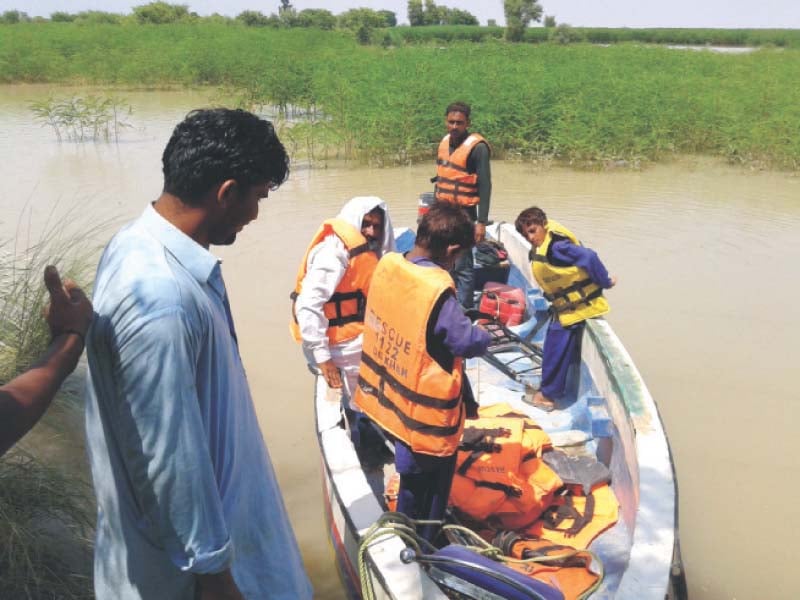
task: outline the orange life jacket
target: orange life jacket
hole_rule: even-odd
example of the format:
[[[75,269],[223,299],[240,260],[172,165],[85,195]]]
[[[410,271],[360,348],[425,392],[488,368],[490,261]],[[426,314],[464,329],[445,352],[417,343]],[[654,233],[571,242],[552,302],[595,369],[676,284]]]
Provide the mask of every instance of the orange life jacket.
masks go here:
[[[526,526],[538,518],[551,502],[554,494],[563,484],[557,474],[541,460],[542,452],[552,447],[549,436],[531,420],[521,414],[509,414],[505,416],[486,416],[498,413],[498,406],[479,409],[480,418],[470,422],[464,433],[459,450],[456,471],[451,489],[450,502],[458,511],[476,521],[485,521],[493,528],[516,529]],[[502,414],[511,413],[511,406],[503,405]]]
[[[450,290],[454,292],[454,284],[447,272],[442,269],[415,265],[398,253],[389,253],[380,260],[374,272],[367,303],[358,388],[354,397],[355,404],[380,426],[410,446],[412,451],[437,456],[449,456],[455,453],[462,433],[465,413],[460,394],[462,381],[462,358],[455,356],[452,371],[445,370],[429,355],[426,345],[426,335],[430,317],[439,299]]]
[[[310,242],[298,271],[294,290],[290,296],[293,302],[290,330],[294,339],[298,342],[302,341],[300,330],[295,314],[294,303],[302,288],[302,283],[307,271],[307,263],[310,251],[327,236],[334,234],[342,240],[349,255],[348,266],[333,295],[323,306],[324,315],[328,320],[327,334],[330,344],[336,344],[353,339],[362,333],[366,298],[373,272],[378,261],[376,253],[370,250],[366,239],[359,230],[346,221],[339,219],[332,219],[324,221]]]
[[[589,495],[583,495],[581,485],[569,485],[563,494],[557,495],[552,504],[535,523],[525,529],[525,533],[561,544],[567,544],[579,549],[586,549],[592,541],[601,533],[615,524],[618,519],[618,502],[609,484],[601,484],[593,489]]]
[[[585,551],[581,551],[567,545],[556,544],[548,540],[538,539],[508,531],[497,534],[492,543],[502,550],[504,555],[527,562],[507,562],[506,565],[528,576],[558,588],[563,593],[565,600],[575,600],[582,597],[598,581],[599,576],[591,570],[592,556]]]
[[[437,169],[435,195],[437,201],[449,202],[464,206],[475,206],[479,201],[477,174],[467,172],[467,159],[477,143],[488,143],[483,137],[475,133],[471,133],[451,154],[449,145],[450,135],[446,135],[439,144],[437,159]]]

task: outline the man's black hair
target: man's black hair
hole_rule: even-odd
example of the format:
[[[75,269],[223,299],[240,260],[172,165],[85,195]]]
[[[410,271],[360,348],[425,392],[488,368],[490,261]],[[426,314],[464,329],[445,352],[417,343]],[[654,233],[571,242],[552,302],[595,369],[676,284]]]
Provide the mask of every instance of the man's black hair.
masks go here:
[[[454,102],[448,105],[445,112],[445,116],[452,112],[462,112],[468,120],[470,117],[471,109],[470,105],[464,102],[458,101],[459,102]]]
[[[162,156],[164,179],[164,191],[178,197],[185,203],[191,205],[199,204],[204,195],[215,186],[229,179],[236,180],[242,187],[266,183],[274,190],[287,179],[289,172],[289,158],[271,123],[244,110],[220,109],[194,110],[175,128]]]
[[[454,204],[443,202],[436,202],[422,218],[418,226],[415,244],[422,248],[427,249],[433,258],[440,258],[444,257],[449,246],[456,245],[464,249],[470,249],[474,244],[474,226],[472,220],[465,210]]]

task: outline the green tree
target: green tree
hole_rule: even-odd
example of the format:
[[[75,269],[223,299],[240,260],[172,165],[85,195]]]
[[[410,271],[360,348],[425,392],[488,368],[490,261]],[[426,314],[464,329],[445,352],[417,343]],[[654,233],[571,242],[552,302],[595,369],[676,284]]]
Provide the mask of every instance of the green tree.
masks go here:
[[[280,0],[280,5],[278,11],[278,18],[283,26],[291,27],[294,25],[294,21],[296,17],[296,11],[289,0]]]
[[[504,0],[504,10],[506,21],[506,29],[505,36],[508,41],[517,42],[522,40],[525,29],[531,21],[538,21],[541,19],[543,10],[536,0]]]
[[[455,8],[449,9],[443,7],[439,9],[445,11],[444,16],[444,24],[451,25],[471,25],[475,26],[479,25],[478,19],[473,15],[467,11]]]
[[[384,19],[386,27],[393,27],[397,26],[397,19],[396,15],[393,11],[385,10],[378,10],[378,14],[382,15]]]
[[[358,43],[365,44],[369,43],[371,34],[374,29],[385,27],[385,21],[383,16],[373,9],[365,8],[355,8],[342,13],[338,17],[338,28],[354,31]]]
[[[77,15],[61,11],[51,13],[50,18],[51,22],[71,22],[76,21]]]
[[[23,22],[29,22],[30,18],[28,14],[24,12],[16,10],[9,10],[4,12],[0,16],[0,23],[9,24],[15,24]]]
[[[245,26],[256,27],[264,27],[269,25],[270,23],[269,17],[258,11],[247,10],[241,12],[235,17],[236,21],[242,22]]]
[[[133,15],[139,24],[160,24],[173,23],[189,19],[190,15],[187,5],[175,5],[161,1],[158,1],[147,4],[133,7]]]
[[[562,23],[550,30],[549,35],[549,39],[555,43],[564,44],[570,44],[584,41],[584,37],[582,33],[576,30],[566,23]]]
[[[117,25],[122,23],[125,18],[124,15],[102,11],[89,10],[91,11],[83,11],[77,14],[76,17],[75,22],[85,24],[112,24]]]
[[[337,20],[333,13],[325,9],[305,9],[297,13],[293,26],[299,27],[316,28],[324,30],[331,30],[335,28]]]
[[[421,26],[425,24],[425,15],[423,7],[422,0],[408,0],[407,8],[407,12],[410,26]]]
[[[556,27],[556,19],[555,17],[551,15],[546,15],[543,22],[545,28],[551,28]]]
[[[440,25],[443,21],[440,8],[435,4],[434,0],[424,0],[424,25]]]

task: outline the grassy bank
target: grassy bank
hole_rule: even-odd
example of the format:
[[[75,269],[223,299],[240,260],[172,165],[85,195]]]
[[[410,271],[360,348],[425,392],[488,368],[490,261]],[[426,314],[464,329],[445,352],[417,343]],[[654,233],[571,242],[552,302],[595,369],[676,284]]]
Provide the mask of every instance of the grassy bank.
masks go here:
[[[320,159],[335,154],[378,164],[429,160],[442,133],[442,108],[453,99],[465,99],[474,105],[473,128],[491,140],[496,156],[526,159],[547,156],[581,165],[657,160],[675,153],[707,153],[737,161],[798,170],[800,163],[800,49],[766,49],[744,55],[681,51],[627,44],[604,47],[581,44],[508,44],[494,39],[483,43],[455,42],[446,46],[408,45],[386,49],[359,45],[346,34],[308,30],[276,30],[202,24],[153,26],[82,26],[69,23],[5,26],[0,37],[0,77],[4,82],[37,81],[133,86],[210,85],[229,87],[246,105],[271,104],[299,109],[308,117],[283,130],[294,149]]]

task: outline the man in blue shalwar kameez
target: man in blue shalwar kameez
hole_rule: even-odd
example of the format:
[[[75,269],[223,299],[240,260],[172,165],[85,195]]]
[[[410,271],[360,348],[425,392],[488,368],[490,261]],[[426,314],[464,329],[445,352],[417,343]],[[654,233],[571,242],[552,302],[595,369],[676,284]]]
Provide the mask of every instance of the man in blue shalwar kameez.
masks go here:
[[[247,112],[217,109],[195,111],[177,126],[163,154],[164,190],[156,202],[147,206],[141,217],[118,232],[107,246],[98,267],[94,298],[96,317],[87,339],[89,366],[86,409],[87,439],[98,506],[95,554],[95,593],[100,600],[311,599],[312,592],[256,417],[238,347],[234,325],[219,260],[208,251],[209,245],[231,245],[242,228],[257,217],[259,202],[288,177],[288,157],[271,124]]]

